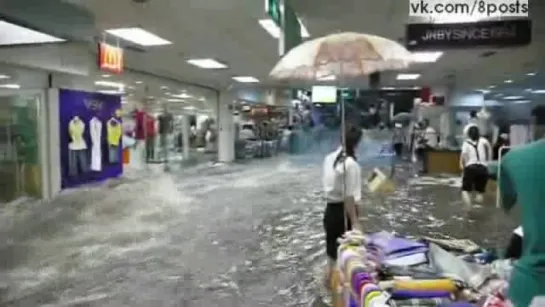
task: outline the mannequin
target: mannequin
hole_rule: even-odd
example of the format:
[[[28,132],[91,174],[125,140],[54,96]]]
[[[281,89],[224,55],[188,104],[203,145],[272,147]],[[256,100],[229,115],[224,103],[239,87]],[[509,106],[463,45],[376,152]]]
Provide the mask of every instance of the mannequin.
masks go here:
[[[120,121],[113,117],[107,122],[107,130],[108,152],[108,162],[114,164],[119,163],[119,150],[122,133],[122,127]]]
[[[69,154],[69,161],[68,169],[69,175],[74,177],[78,175],[79,172],[83,173],[87,172],[88,168],[87,153],[87,145],[85,140],[83,136],[85,129],[85,125],[82,120],[78,116],[74,116],[74,118],[69,122],[68,129],[69,134],[72,141],[68,144]]]
[[[102,126],[102,122],[98,118],[94,117],[89,121],[90,127],[90,133],[92,145],[91,154],[91,170],[98,172],[102,170],[102,159],[101,142]]]

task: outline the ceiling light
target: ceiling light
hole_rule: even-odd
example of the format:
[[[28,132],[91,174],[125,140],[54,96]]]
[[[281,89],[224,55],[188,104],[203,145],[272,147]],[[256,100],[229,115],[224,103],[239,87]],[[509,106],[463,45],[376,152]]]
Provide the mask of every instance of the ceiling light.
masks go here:
[[[492,85],[487,88],[492,89],[493,89],[497,86],[494,85]]]
[[[97,92],[100,92],[98,93],[113,95],[121,95],[125,93],[121,90],[101,90]]]
[[[168,86],[161,86],[161,89],[164,90],[168,89]]]
[[[112,77],[110,75],[106,74],[102,75],[103,78],[107,78]]]
[[[251,76],[237,76],[232,78],[234,80],[241,83],[257,83],[260,81],[256,78]]]
[[[141,28],[135,27],[131,28],[127,28],[111,29],[105,31],[110,34],[118,37],[127,41],[143,46],[152,46],[169,45],[173,43]]]
[[[535,90],[531,92],[534,94],[545,94],[545,90]]]
[[[60,38],[49,35],[42,32],[37,31],[14,24],[1,20],[0,21],[0,46],[18,45],[25,44],[32,44],[55,43],[64,42],[65,40]]]
[[[199,101],[205,101],[206,100],[205,97],[201,97],[200,96]]]
[[[413,52],[411,55],[411,59],[413,62],[420,63],[432,63],[437,61],[443,54],[443,52]]]
[[[529,103],[532,101],[530,100],[515,100],[517,101],[512,101],[512,103],[520,104],[525,103]]]
[[[130,86],[126,87],[130,90],[134,90],[135,88],[136,87]]]
[[[227,65],[226,65],[215,60],[210,58],[206,58],[204,59],[191,59],[187,61],[189,64],[205,69],[222,69],[227,68]]]
[[[135,84],[141,84],[144,82],[140,81],[135,81]]]
[[[522,96],[507,96],[502,99],[509,100],[519,100],[525,98]]]
[[[531,73],[527,73],[528,76],[534,76],[537,74],[533,72]]]
[[[398,74],[396,79],[399,80],[415,80],[419,78],[420,76],[420,74]]]
[[[380,89],[385,90],[395,90],[395,88],[393,87],[383,87]]]
[[[192,106],[187,106],[185,107],[184,108],[184,109],[189,110],[193,110],[196,108]]]
[[[120,90],[124,89],[124,86],[126,86],[122,83],[113,82],[109,81],[95,81],[95,85],[100,86],[108,87],[112,87],[119,88]]]
[[[513,80],[505,80],[504,83],[508,83],[508,84],[513,82]]]
[[[184,102],[184,100],[182,99],[171,98],[166,100],[169,102]]]
[[[20,87],[20,85],[18,84],[0,84],[0,88],[11,89],[19,89]]]
[[[334,81],[336,80],[336,76],[334,75],[328,75],[330,76],[320,77],[316,79],[319,81]]]
[[[0,74],[0,79],[9,79],[10,77],[11,76],[5,75]]]
[[[476,91],[483,93],[481,94],[486,94],[490,93],[490,90],[480,89]]]
[[[271,19],[262,19],[258,21],[262,28],[266,30],[273,38],[277,39],[279,38],[281,34],[281,30],[275,22]],[[299,22],[301,27],[301,32],[300,34],[302,38],[306,38],[310,37],[310,34],[300,19],[299,18]]]
[[[531,92],[534,90],[530,88],[528,88],[524,90],[526,91],[524,92]]]
[[[193,97],[192,96],[185,93],[180,93],[182,94],[174,95],[176,94],[171,95],[172,97],[185,99],[189,98]]]

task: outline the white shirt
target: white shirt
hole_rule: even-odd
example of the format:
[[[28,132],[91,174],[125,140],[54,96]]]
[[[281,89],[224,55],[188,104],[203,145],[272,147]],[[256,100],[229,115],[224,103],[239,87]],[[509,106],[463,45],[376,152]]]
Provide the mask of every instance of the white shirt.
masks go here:
[[[330,202],[343,202],[343,191],[345,197],[353,197],[356,202],[361,201],[361,191],[362,187],[361,176],[361,170],[359,164],[351,157],[341,158],[336,166],[334,163],[338,156],[341,152],[343,148],[340,148],[335,151],[327,155],[324,160],[322,174],[323,186],[327,201]],[[343,188],[343,182],[345,183]]]
[[[463,143],[461,152],[463,159],[464,167],[469,165],[476,164],[487,165],[487,163],[492,157],[492,148],[490,144],[487,139],[482,137],[476,142],[469,140],[467,140]]]
[[[102,156],[101,145],[102,125],[101,121],[94,116],[90,121],[90,133],[92,145],[91,152],[91,170],[96,171],[102,171]]]
[[[425,143],[429,146],[434,148],[437,147],[438,143],[438,137],[437,133],[433,127],[429,126],[425,129],[423,136],[426,141],[428,141]]]
[[[522,238],[523,236],[523,230],[522,226],[520,226],[516,228],[513,232],[515,234]]]

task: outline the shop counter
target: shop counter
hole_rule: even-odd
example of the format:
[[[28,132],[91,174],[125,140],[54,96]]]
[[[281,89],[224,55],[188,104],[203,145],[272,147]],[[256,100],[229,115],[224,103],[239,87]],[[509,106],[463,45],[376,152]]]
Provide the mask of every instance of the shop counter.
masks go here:
[[[431,149],[426,152],[427,156],[427,169],[429,175],[438,174],[461,174],[460,165],[460,156],[461,152],[460,150],[440,149]]]

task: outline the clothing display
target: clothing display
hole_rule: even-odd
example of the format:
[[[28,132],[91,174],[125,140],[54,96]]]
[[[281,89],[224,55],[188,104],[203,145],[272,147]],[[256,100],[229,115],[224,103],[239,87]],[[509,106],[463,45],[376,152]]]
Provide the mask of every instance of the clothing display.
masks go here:
[[[85,125],[77,115],[69,123],[68,130],[72,141],[69,144],[69,150],[83,150],[87,149],[87,145],[83,137],[85,130]]]
[[[483,107],[477,114],[477,122],[476,122],[479,129],[480,134],[483,136],[491,136],[492,132],[492,127],[491,114]]]
[[[90,122],[90,133],[92,145],[91,154],[91,170],[96,171],[102,171],[102,144],[101,140],[102,130],[102,123],[97,117],[93,117]]]
[[[115,118],[111,118],[107,123],[107,133],[108,155],[108,163],[115,164],[120,162],[120,151],[122,131],[122,127],[120,122]]]

